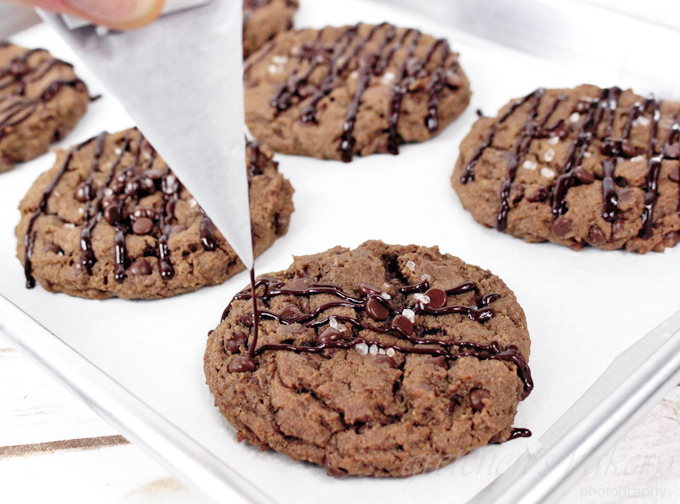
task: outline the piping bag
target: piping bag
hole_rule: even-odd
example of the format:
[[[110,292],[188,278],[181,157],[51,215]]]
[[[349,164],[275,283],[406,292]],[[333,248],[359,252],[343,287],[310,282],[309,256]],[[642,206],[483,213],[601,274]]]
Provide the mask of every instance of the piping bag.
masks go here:
[[[249,270],[254,267],[246,165],[242,70],[242,0],[167,0],[163,15],[151,25],[132,31],[110,32],[87,24],[71,30],[63,16],[39,10],[40,16],[51,25],[119,101],[141,131],[197,201]]]

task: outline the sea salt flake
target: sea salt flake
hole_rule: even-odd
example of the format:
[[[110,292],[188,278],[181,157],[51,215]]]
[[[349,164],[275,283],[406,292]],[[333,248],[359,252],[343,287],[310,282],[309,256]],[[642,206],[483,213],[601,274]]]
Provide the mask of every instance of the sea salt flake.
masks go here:
[[[423,274],[420,279],[423,281],[429,281],[431,278],[429,274]]]
[[[387,72],[381,77],[381,82],[386,85],[390,83],[394,80],[395,76],[396,75],[392,72]]]
[[[650,124],[650,120],[647,117],[641,116],[635,120],[635,124],[636,123],[642,126],[646,126]]]
[[[193,198],[188,202],[190,207],[193,208],[197,205],[197,201]]]
[[[379,348],[378,350],[378,354],[380,354],[385,355],[386,353],[385,349]]]
[[[73,229],[75,228],[75,224],[73,223],[66,223],[65,222],[64,227],[69,229]]]
[[[293,55],[299,55],[300,51],[300,48],[296,46],[295,46],[290,49],[290,54]]]
[[[383,291],[380,295],[381,298],[386,300],[390,300],[391,298],[391,297],[388,293],[384,292]]]
[[[393,357],[395,354],[395,350],[392,348],[388,348],[386,351],[386,355]]]
[[[585,158],[588,158],[592,156],[593,155],[589,152],[587,151],[583,154]]]
[[[78,213],[82,215],[83,213],[84,215],[84,208],[80,207],[79,209],[78,207]]]
[[[350,73],[350,77],[351,79],[355,79],[358,78],[358,73],[356,70]]]
[[[645,157],[643,155],[639,155],[630,159],[631,162],[638,162],[645,161]]]
[[[402,311],[402,315],[403,315],[407,318],[413,323],[415,322],[415,313],[413,310],[409,309],[405,309]]]
[[[368,354],[369,348],[367,344],[363,343],[360,343],[355,346],[355,350],[362,356],[364,356]]]
[[[119,147],[114,149],[114,153],[117,155],[120,155],[122,153],[122,149]]]
[[[555,177],[555,173],[552,169],[543,167],[540,172],[540,173],[544,178],[551,179]]]
[[[282,66],[280,65],[285,65],[288,61],[288,57],[279,55],[276,55],[272,56],[272,62],[277,65]]]
[[[377,345],[373,344],[372,344],[369,349],[369,353],[374,356],[378,354],[378,349]]]
[[[554,159],[555,155],[555,150],[551,148],[547,150],[544,155],[544,158],[546,162],[550,162]]]
[[[337,320],[335,316],[330,316],[329,319],[329,323],[330,327],[337,330],[338,328],[338,324]]]
[[[409,270],[414,271],[415,271],[415,262],[414,262],[411,260],[409,260],[406,264],[406,266]]]
[[[537,164],[534,162],[529,160],[525,160],[522,166],[524,168],[530,170],[534,170],[537,168]]]
[[[559,137],[557,136],[552,136],[548,141],[548,143],[552,145],[556,145],[559,141]]]
[[[104,194],[105,196],[109,196],[113,195],[113,191],[112,189],[107,187],[106,189],[105,187]]]
[[[580,119],[580,114],[576,112],[573,112],[569,118],[570,122],[574,123],[579,121]]]
[[[268,66],[268,73],[273,74],[280,73],[281,69],[276,65],[273,64]]]
[[[414,296],[415,299],[420,302],[424,304],[429,304],[430,302],[431,301],[429,296],[420,293],[416,293]]]

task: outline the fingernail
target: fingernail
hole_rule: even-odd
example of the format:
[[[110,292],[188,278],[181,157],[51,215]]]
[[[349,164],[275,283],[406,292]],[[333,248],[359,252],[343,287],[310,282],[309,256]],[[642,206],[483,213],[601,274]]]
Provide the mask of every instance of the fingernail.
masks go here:
[[[149,23],[158,16],[163,4],[163,0],[64,0],[64,3],[81,15],[91,21],[113,28],[134,28]]]

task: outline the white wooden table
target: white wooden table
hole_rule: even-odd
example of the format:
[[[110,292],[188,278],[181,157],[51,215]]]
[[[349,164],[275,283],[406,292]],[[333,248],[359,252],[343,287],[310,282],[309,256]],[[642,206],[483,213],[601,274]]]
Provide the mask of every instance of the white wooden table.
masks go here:
[[[54,382],[22,355],[0,340],[0,502],[33,504],[37,502],[119,504],[147,504],[202,503],[201,499],[181,484],[162,467],[137,447],[131,444],[85,406]],[[680,502],[680,387],[677,387],[623,439],[609,452],[590,464],[585,477],[564,499],[565,503],[601,504],[622,502],[636,504]]]

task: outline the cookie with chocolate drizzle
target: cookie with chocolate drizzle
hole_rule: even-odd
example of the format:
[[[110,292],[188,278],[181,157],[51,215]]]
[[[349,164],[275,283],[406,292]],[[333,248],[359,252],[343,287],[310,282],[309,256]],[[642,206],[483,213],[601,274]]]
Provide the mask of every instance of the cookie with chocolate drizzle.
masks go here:
[[[20,204],[21,220],[15,231],[18,240],[17,255],[24,267],[27,287],[33,288],[37,280],[45,289],[82,297],[100,299],[112,297],[131,299],[150,299],[167,297],[195,290],[203,286],[220,284],[244,268],[237,255],[163,160],[136,128],[112,134],[103,133],[65,151],[58,151],[55,166],[39,177]],[[247,162],[254,251],[256,256],[272,245],[276,238],[286,233],[293,208],[291,184],[278,172],[270,153],[250,141],[247,146]]]
[[[320,465],[332,476],[352,475],[401,477],[442,467],[477,447],[531,434],[528,430],[512,428],[518,403],[529,394],[533,386],[528,364],[530,341],[524,314],[512,291],[497,276],[434,248],[387,245],[379,241],[368,241],[354,250],[338,247],[316,255],[297,257],[286,271],[260,276],[255,283],[256,309],[254,315],[250,286],[237,294],[224,311],[220,325],[209,333],[204,370],[217,407],[236,429],[238,438],[262,449],[274,449],[295,459]]]
[[[680,104],[643,97],[616,87],[602,89],[592,85],[583,85],[573,89],[539,89],[506,105],[496,117],[480,117],[462,143],[452,178],[452,184],[463,205],[478,222],[532,242],[550,241],[579,250],[585,245],[606,249],[624,249],[635,252],[661,251],[680,242]]]
[[[277,152],[350,162],[354,155],[366,156],[375,153],[398,153],[400,145],[410,142],[422,142],[434,136],[461,114],[468,105],[471,95],[468,81],[458,62],[458,54],[452,52],[446,39],[438,39],[414,29],[398,28],[388,23],[374,25],[360,24],[351,26],[283,32],[247,59],[244,72],[246,122],[252,134]]]
[[[54,57],[44,49],[28,49],[5,42],[0,41],[0,173],[8,171],[14,167],[16,163],[30,160],[46,152],[52,143],[60,140],[73,129],[81,117],[85,114],[90,97],[85,83],[75,75],[72,65]]]
[[[293,17],[299,6],[299,0],[243,0],[243,55],[244,59],[279,33],[291,29],[293,25]]]

